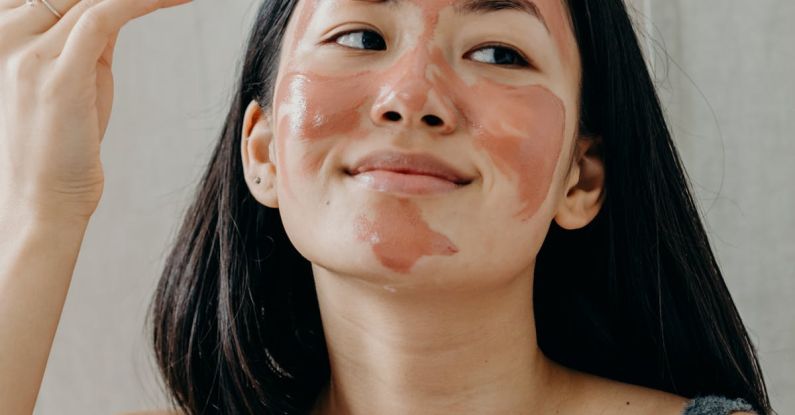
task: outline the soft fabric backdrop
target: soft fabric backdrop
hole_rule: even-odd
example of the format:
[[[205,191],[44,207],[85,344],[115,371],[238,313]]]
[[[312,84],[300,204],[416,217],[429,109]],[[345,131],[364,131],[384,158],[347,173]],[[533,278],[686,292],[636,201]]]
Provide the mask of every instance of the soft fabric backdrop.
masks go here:
[[[102,152],[107,178],[103,199],[89,226],[36,408],[37,415],[116,414],[123,411],[160,407],[164,404],[143,328],[144,313],[163,263],[165,251],[220,130],[247,31],[257,6],[254,0],[197,1],[193,4],[159,12],[128,25],[120,37],[115,65],[117,92],[113,115]],[[795,4],[790,0],[698,0],[669,0],[636,4],[641,31],[652,35],[645,43],[653,49],[653,67],[678,144],[690,174],[730,289],[759,349],[775,408],[782,414],[795,413],[795,314],[792,304],[795,293],[795,188],[792,184],[795,173],[795,80],[795,49],[790,45],[795,39]]]

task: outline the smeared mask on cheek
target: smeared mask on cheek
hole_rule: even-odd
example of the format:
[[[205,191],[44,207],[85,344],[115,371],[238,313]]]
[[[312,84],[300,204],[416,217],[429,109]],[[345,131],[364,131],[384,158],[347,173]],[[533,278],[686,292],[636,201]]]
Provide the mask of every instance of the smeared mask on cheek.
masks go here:
[[[430,92],[437,91],[457,104],[474,134],[475,146],[487,152],[498,169],[515,181],[520,207],[514,215],[523,221],[532,217],[543,203],[553,180],[554,172],[565,138],[566,109],[563,101],[546,87],[539,85],[514,86],[500,83],[481,77],[474,82],[466,83],[449,64],[440,48],[431,44],[432,29],[423,35],[420,43],[431,45],[427,49],[432,69],[429,73],[430,80],[435,86],[429,88]],[[577,52],[569,36],[569,21],[564,8],[557,0],[536,0],[537,4],[545,18],[546,24],[564,63],[569,65]],[[453,3],[449,0],[434,2],[420,1],[428,26],[434,28],[442,8]]]
[[[476,145],[486,151],[503,174],[515,178],[517,189],[517,193],[521,206],[516,215],[520,220],[526,220],[532,217],[540,207],[545,199],[552,181],[557,161],[562,149],[565,127],[565,108],[561,100],[544,86],[534,86],[511,89],[497,86],[493,87],[480,86],[476,88],[480,90],[479,95],[489,102],[494,102],[499,104],[481,109],[476,136]]]
[[[332,77],[306,72],[295,71],[288,73],[276,91],[276,101],[280,107],[277,128],[277,136],[281,141],[286,139],[315,141],[332,137],[344,137],[350,139],[359,139],[365,137],[367,131],[362,127],[363,115],[361,111],[368,97],[363,93],[362,78],[367,77],[367,73],[358,74],[345,77]],[[317,172],[324,156],[323,152],[305,154],[302,163],[302,170],[307,176]],[[280,147],[283,151],[286,143],[280,142]]]
[[[384,266],[394,271],[402,273],[408,273],[419,259],[425,256],[434,256],[438,255],[449,256],[456,254],[459,250],[446,236],[434,231],[430,227],[423,219],[419,208],[409,200],[397,199],[381,199],[376,204],[374,210],[374,216],[370,218],[363,214],[358,217],[355,224],[356,232],[358,239],[371,245],[375,255]]]
[[[470,85],[463,80],[447,62],[441,51],[436,47],[431,47],[431,60],[438,72],[434,72],[440,86],[459,106],[474,134],[474,145],[486,152],[499,170],[515,182],[517,195],[520,206],[515,213],[516,217],[523,221],[533,217],[545,199],[552,182],[556,165],[564,143],[566,113],[563,101],[546,87],[539,85],[515,86],[498,83],[487,79],[479,79]]]
[[[285,64],[286,71],[276,88],[274,105],[278,108],[277,121],[277,137],[279,154],[283,155],[288,146],[287,141],[303,141],[307,143],[318,143],[329,138],[342,138],[348,140],[357,140],[367,136],[368,130],[364,122],[367,118],[366,103],[370,100],[379,83],[383,83],[383,74],[370,71],[364,71],[342,75],[329,76],[304,68],[296,57],[290,57]],[[298,21],[289,51],[299,50],[300,41],[306,34],[309,24],[319,5],[319,0],[305,0],[302,9],[298,10]],[[309,146],[302,156],[300,170],[307,178],[317,174],[325,156],[323,148],[315,145],[316,150]],[[285,186],[289,192],[288,177],[282,177]],[[281,170],[287,172],[286,166],[280,165]],[[287,160],[282,155],[279,160]]]

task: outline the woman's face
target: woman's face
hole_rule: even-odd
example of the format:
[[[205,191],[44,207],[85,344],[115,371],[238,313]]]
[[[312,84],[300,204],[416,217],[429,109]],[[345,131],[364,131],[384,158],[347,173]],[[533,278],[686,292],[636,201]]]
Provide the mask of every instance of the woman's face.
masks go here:
[[[570,27],[567,11],[560,0],[511,1],[443,0],[300,0],[287,28],[272,107],[273,132],[269,155],[276,165],[278,202],[285,229],[296,248],[316,266],[375,282],[391,289],[428,284],[462,288],[500,283],[530,270],[562,196],[576,129],[580,72],[577,48]]]

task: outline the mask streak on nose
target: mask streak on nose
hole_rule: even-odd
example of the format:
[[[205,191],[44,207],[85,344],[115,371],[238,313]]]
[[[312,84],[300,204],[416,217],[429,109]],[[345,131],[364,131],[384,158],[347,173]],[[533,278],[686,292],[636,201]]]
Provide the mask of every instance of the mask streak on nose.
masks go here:
[[[422,116],[430,93],[434,85],[426,80],[426,69],[429,61],[422,56],[417,57],[419,45],[416,49],[405,54],[387,71],[383,74],[382,81],[386,79],[386,85],[380,88],[376,100],[373,105],[376,114],[382,114],[388,110],[395,109],[404,117]]]

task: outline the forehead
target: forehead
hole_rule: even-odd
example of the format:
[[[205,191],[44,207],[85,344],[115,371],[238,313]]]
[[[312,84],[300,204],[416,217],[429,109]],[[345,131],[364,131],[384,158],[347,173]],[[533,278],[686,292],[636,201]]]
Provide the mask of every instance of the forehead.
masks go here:
[[[396,9],[410,5],[421,9],[425,18],[435,22],[442,11],[451,10],[457,15],[484,15],[504,10],[512,10],[523,13],[540,22],[552,38],[560,53],[561,61],[567,63],[572,63],[578,59],[578,55],[567,4],[565,0],[300,0],[293,15],[294,20],[298,20],[294,34],[299,38],[304,35],[311,20],[317,9],[330,7],[339,8],[349,6],[382,7]]]
[[[451,7],[456,14],[484,14],[501,10],[514,10],[522,12],[540,20],[546,25],[543,13],[541,13],[539,5],[537,4],[538,0],[429,0],[418,3],[426,8],[437,11],[446,7]],[[418,4],[416,0],[348,0],[349,3],[357,4],[375,4],[395,8],[399,7],[408,3]],[[327,3],[339,2],[339,0],[322,0]]]

